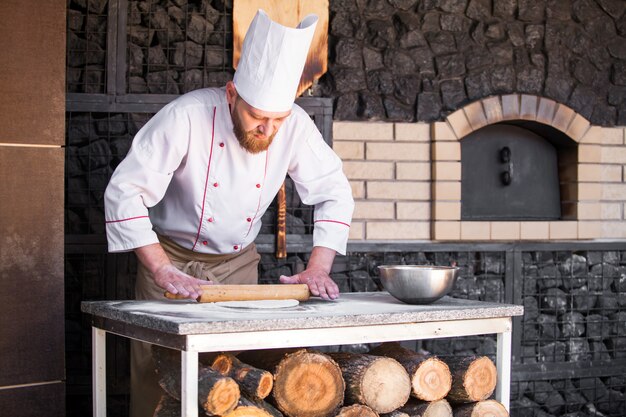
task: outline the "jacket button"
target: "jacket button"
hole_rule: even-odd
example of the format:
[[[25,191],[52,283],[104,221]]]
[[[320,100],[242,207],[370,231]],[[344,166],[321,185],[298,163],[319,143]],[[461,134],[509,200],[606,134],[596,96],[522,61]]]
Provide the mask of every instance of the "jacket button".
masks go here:
[[[232,248],[234,248],[234,250],[238,250],[239,248],[240,247],[236,245]]]
[[[209,222],[213,222],[213,218],[211,217],[206,220]]]
[[[206,240],[202,242],[204,244],[202,245],[207,245],[208,243]]]
[[[219,145],[219,146],[223,148],[225,145],[222,141]]]
[[[261,184],[256,184],[256,188],[261,188]]]
[[[219,185],[216,181],[213,185],[214,187],[218,187]]]
[[[247,222],[251,222],[252,219],[249,217],[245,220],[247,220]]]

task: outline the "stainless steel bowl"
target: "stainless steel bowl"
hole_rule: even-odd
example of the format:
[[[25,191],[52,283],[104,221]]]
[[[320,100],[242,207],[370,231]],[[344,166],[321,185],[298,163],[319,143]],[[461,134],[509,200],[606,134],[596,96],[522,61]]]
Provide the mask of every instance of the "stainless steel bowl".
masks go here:
[[[391,295],[399,300],[409,304],[427,304],[437,300],[450,292],[453,287],[459,272],[459,267],[437,266],[405,265],[379,265],[380,279],[384,287]]]

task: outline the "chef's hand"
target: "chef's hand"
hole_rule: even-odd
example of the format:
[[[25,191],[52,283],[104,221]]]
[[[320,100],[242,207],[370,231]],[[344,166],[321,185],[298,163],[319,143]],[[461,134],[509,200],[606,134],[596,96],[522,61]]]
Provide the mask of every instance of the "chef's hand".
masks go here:
[[[284,284],[305,284],[309,287],[309,291],[315,296],[318,296],[325,300],[332,300],[339,297],[339,290],[336,284],[324,270],[318,269],[306,269],[306,270],[298,274],[291,276],[280,276],[279,281]]]
[[[213,283],[210,281],[198,279],[189,275],[184,273],[171,264],[165,264],[157,269],[153,274],[155,282],[158,286],[173,294],[178,294],[187,298],[196,299],[200,297],[202,293],[201,285],[209,285]]]

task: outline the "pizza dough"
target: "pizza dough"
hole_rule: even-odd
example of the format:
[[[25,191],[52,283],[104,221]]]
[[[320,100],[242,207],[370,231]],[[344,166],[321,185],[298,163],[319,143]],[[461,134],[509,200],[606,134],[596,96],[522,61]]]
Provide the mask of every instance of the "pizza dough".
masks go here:
[[[276,309],[294,307],[298,305],[300,301],[293,299],[286,299],[282,300],[261,300],[239,301],[229,301],[215,302],[215,305],[223,307],[235,308],[242,309]]]

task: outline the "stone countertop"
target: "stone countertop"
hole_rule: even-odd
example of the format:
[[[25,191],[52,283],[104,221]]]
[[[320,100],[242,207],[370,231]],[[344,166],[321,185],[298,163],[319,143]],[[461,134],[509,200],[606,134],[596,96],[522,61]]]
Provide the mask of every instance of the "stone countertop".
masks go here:
[[[223,306],[215,303],[198,303],[192,300],[137,301],[86,301],[81,304],[82,311],[93,316],[167,333],[178,335],[207,334],[255,331],[344,327],[385,324],[492,318],[518,316],[523,314],[523,307],[518,305],[484,302],[446,297],[426,305],[411,305],[400,302],[386,292],[372,292],[368,293],[342,293],[339,299],[332,301],[325,301],[318,298],[313,298],[296,306],[278,309],[253,309]]]

